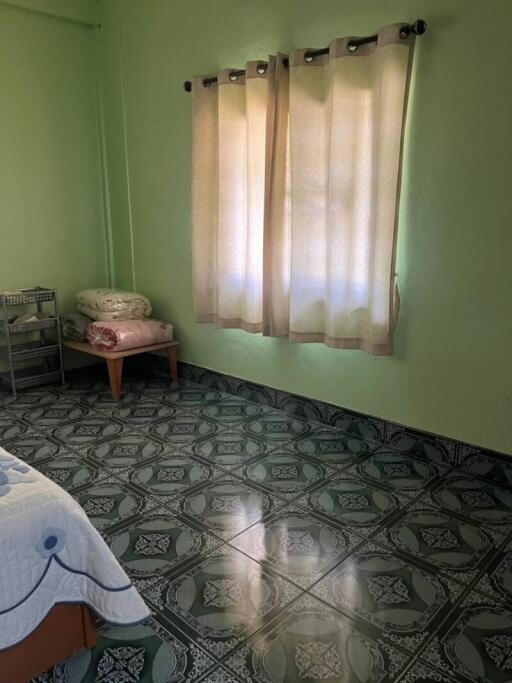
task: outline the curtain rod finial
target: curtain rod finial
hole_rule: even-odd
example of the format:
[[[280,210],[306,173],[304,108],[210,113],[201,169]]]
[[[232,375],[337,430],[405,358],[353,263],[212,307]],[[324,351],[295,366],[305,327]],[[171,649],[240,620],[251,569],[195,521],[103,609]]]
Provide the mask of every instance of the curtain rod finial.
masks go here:
[[[185,81],[183,86],[185,91],[187,92],[191,92],[192,88],[192,82],[190,81]]]
[[[426,32],[427,25],[426,21],[422,19],[418,19],[413,25],[413,30],[416,35],[422,35]]]

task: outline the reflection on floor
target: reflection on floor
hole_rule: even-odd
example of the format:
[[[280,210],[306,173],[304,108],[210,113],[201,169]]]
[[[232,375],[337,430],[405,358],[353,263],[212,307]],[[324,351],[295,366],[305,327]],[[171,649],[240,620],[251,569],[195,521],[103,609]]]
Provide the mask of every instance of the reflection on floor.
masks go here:
[[[144,625],[127,628],[103,627],[96,650],[81,653],[37,681],[48,683],[116,683],[200,681],[207,683],[325,681],[329,683],[507,681],[512,679],[512,468],[503,460],[481,453],[460,469],[441,462],[425,448],[417,458],[385,446],[187,381],[174,386],[162,379],[128,379],[121,402],[112,401],[103,377],[89,372],[67,385],[22,392],[16,402],[2,394],[0,413],[0,444],[67,489],[83,506],[153,610],[154,618]]]

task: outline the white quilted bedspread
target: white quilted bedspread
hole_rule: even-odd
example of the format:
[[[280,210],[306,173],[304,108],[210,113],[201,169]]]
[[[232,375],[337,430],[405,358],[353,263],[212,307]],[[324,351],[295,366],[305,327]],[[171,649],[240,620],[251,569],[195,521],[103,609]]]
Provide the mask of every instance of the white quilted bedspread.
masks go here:
[[[148,609],[103,539],[92,525],[77,502],[57,485],[0,447],[0,650],[20,642],[38,626],[56,603],[85,603],[107,622],[124,625],[138,622],[149,616]]]

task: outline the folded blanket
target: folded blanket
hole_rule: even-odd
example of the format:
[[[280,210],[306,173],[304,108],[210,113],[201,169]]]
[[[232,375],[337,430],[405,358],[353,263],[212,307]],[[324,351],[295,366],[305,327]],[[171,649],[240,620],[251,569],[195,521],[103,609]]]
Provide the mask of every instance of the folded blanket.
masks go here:
[[[83,342],[87,342],[87,328],[93,321],[91,318],[79,313],[71,313],[64,316],[62,324],[62,333],[64,338],[76,341]]]
[[[158,320],[124,320],[126,321],[94,322],[88,327],[87,338],[91,345],[105,351],[121,351],[165,342],[173,340],[173,326]]]
[[[76,295],[77,301],[77,307],[80,312],[96,320],[106,321],[117,320],[142,319],[149,317],[151,313],[151,304],[147,297],[137,293],[114,289],[88,289],[80,292]]]

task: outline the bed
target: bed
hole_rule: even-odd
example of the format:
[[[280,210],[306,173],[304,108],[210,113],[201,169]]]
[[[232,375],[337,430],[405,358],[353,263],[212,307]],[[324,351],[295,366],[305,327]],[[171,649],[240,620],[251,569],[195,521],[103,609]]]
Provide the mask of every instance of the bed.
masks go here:
[[[96,639],[95,622],[97,617],[114,624],[126,625],[140,622],[149,616],[149,610],[104,541],[75,500],[59,486],[0,447],[0,683],[24,683],[83,647],[93,647]]]

